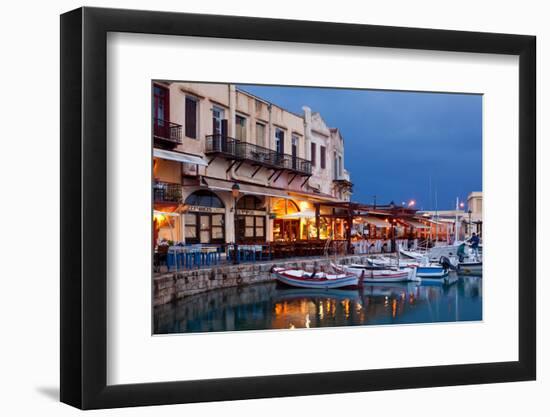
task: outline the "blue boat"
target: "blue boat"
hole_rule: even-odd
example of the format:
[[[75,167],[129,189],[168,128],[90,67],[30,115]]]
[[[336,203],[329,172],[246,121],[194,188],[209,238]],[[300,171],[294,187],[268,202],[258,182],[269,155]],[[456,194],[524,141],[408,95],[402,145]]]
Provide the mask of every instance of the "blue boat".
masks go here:
[[[438,279],[446,277],[448,274],[448,270],[440,265],[434,265],[432,264],[428,266],[418,266],[416,275],[421,278],[433,278]]]

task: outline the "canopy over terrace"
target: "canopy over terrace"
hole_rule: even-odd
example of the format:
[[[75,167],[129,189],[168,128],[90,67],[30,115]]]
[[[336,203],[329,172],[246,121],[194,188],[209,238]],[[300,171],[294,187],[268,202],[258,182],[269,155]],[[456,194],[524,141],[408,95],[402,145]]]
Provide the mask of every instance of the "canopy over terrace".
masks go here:
[[[347,234],[346,232],[348,248],[351,248],[351,241],[352,235],[351,230],[354,219],[361,219],[377,227],[390,227],[396,224],[398,220],[407,224],[412,227],[423,228],[424,225],[413,218],[418,210],[401,206],[397,206],[392,203],[385,205],[371,205],[353,202],[314,202],[315,212],[315,219],[317,231],[317,238],[320,239],[319,230],[319,226],[321,217],[346,219]],[[395,236],[392,232],[392,239],[395,240]],[[327,208],[332,211],[327,213]]]

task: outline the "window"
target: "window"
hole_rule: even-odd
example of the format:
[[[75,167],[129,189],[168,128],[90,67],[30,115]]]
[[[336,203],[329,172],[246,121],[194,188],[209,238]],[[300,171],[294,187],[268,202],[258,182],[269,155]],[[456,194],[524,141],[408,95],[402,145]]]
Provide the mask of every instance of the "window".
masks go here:
[[[265,147],[265,125],[260,123],[256,123],[256,144],[259,146]]]
[[[218,196],[211,192],[206,190],[199,190],[189,195],[185,201],[186,205],[206,207],[221,208],[225,207],[223,203]]]
[[[242,214],[244,210],[265,212],[264,200],[252,195],[248,195],[240,198],[237,204],[237,210],[241,210],[237,216],[237,241],[245,241],[252,242],[265,241],[265,214],[246,212]]]
[[[340,155],[338,158],[338,176],[341,177],[343,176],[343,163],[342,158]]]
[[[278,154],[283,154],[284,152],[284,131],[281,129],[277,128],[275,132],[275,149]]]
[[[316,166],[316,144],[312,142],[311,145],[311,164],[312,166]]]
[[[292,168],[295,169],[297,168],[297,164],[298,148],[299,139],[297,135],[292,135],[291,145],[292,164]]]
[[[235,121],[236,125],[236,139],[242,141],[246,141],[246,118],[243,117],[239,115],[236,115]]]
[[[325,169],[326,167],[326,147],[322,146],[320,148],[320,165],[321,169]]]
[[[169,115],[169,90],[165,87],[158,85],[154,85],[154,105],[153,114],[154,135],[163,138],[170,138]]]
[[[212,240],[223,240],[224,236],[224,224],[223,215],[221,214],[211,215],[212,221]]]
[[[265,216],[250,216],[238,216],[237,221],[237,242],[256,242],[265,241]]]
[[[240,198],[237,204],[237,210],[265,210],[264,201],[258,197],[251,195],[247,195]]]
[[[159,125],[162,125],[165,121],[169,120],[169,90],[165,87],[158,85],[154,85],[154,117]]]
[[[211,217],[209,214],[199,215],[200,219],[200,243],[210,243],[211,221]]]
[[[298,156],[299,138],[297,135],[292,135],[292,155],[293,157],[297,157]]]
[[[213,134],[216,135],[221,135],[223,130],[222,127],[224,116],[224,109],[217,107],[213,107],[212,111],[213,123]]]
[[[192,213],[189,213],[185,214],[185,235],[186,241],[188,241],[193,240],[197,238],[196,227],[196,214]]]
[[[185,102],[185,133],[186,137],[197,139],[197,120],[198,102],[195,98],[187,96]]]

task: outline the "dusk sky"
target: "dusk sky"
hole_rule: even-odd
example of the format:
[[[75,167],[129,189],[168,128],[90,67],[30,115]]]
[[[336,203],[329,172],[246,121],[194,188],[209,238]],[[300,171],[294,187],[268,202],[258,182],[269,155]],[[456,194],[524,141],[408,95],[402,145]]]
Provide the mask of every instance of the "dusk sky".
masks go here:
[[[329,127],[337,127],[344,137],[345,151],[345,167],[350,173],[354,188],[352,201],[371,204],[375,195],[378,204],[389,203],[392,199],[396,204],[413,199],[417,201],[416,208],[425,210],[436,209],[454,209],[456,197],[465,202],[470,191],[482,191],[482,95],[421,93],[383,91],[284,87],[240,85],[240,88],[293,112],[303,114],[302,106],[307,105],[315,112],[319,112]]]

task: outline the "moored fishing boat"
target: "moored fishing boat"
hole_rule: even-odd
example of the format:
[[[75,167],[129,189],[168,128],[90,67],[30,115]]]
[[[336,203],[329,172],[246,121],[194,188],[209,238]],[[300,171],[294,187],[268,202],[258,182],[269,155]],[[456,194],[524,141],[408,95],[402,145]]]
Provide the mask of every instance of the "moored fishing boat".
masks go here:
[[[380,257],[376,258],[366,258],[368,264],[374,266],[391,267],[395,267],[398,263],[400,267],[414,267],[420,265],[420,260],[399,259],[398,262],[395,258],[385,257]]]
[[[462,242],[456,242],[450,245],[445,245],[435,246],[423,252],[419,251],[411,251],[400,249],[400,254],[408,258],[416,260],[420,260],[426,258],[430,261],[438,261],[441,257],[445,257],[452,258],[457,256],[458,250]]]
[[[408,268],[393,268],[356,264],[352,264],[348,266],[342,265],[331,264],[334,269],[338,272],[345,273],[351,273],[360,278],[363,283],[381,283],[402,282],[417,281],[416,272],[416,267]]]
[[[448,275],[448,269],[447,269],[441,265],[431,264],[430,265],[417,267],[417,276],[423,279],[426,278],[442,278]]]
[[[273,268],[272,272],[279,283],[298,288],[321,289],[333,289],[351,287],[357,287],[360,279],[355,275],[351,273],[343,273],[331,274],[324,272],[309,272],[302,270],[279,268]]]
[[[440,263],[432,263],[428,262],[427,258],[424,258],[416,260],[409,260],[403,259],[395,260],[391,258],[383,257],[384,258],[372,259],[368,259],[368,263],[373,266],[384,267],[389,268],[394,267],[398,264],[400,269],[409,268],[416,268],[416,276],[422,278],[440,278],[448,275],[449,265],[443,265]]]

